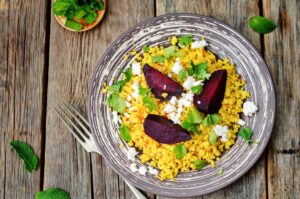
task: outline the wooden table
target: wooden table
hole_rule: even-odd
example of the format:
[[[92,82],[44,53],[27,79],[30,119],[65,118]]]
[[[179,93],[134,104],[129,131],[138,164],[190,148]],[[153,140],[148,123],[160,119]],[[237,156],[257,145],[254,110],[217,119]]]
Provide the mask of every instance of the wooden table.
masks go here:
[[[101,157],[95,154],[88,154],[76,141],[58,118],[54,111],[56,104],[65,98],[85,112],[88,83],[94,68],[107,47],[115,38],[131,26],[146,19],[167,13],[182,12],[195,13],[214,17],[228,23],[252,41],[264,57],[268,65],[274,81],[277,99],[277,112],[275,125],[269,145],[260,159],[250,171],[235,183],[217,192],[198,198],[246,198],[250,199],[261,198],[300,198],[300,54],[300,0],[148,0],[110,0],[106,16],[102,23],[93,30],[83,33],[70,32],[62,28],[55,20],[51,10],[51,2],[46,0],[0,0],[0,190],[0,198],[11,199],[26,199],[33,198],[35,192],[51,187],[60,187],[71,193],[72,199],[97,198],[135,198],[130,190],[112,169],[108,167]],[[39,169],[31,174],[25,171],[23,164],[9,146],[11,140],[21,140],[30,144],[40,157]],[[248,28],[247,21],[253,15],[263,15],[275,21],[278,27],[275,31],[262,37]],[[163,197],[147,194],[151,198],[163,199]]]

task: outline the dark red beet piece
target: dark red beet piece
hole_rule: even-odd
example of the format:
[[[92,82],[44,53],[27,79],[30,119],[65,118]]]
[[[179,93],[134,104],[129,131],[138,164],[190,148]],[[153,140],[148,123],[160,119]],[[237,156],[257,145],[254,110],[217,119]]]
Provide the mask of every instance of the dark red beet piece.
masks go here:
[[[159,71],[152,67],[147,64],[145,64],[143,68],[143,70],[147,83],[151,89],[152,93],[154,94],[156,98],[158,98],[162,100],[168,99],[168,100],[173,96],[180,96],[183,91],[183,87],[179,84],[177,83],[167,76],[163,74]],[[168,93],[168,96],[165,98],[161,95],[164,93]]]
[[[164,117],[159,115],[150,114],[145,118],[144,123],[144,130],[147,135],[153,139],[160,143],[167,144],[172,144],[184,141],[190,140],[191,138],[188,131],[177,124],[175,124],[170,120]]]
[[[199,111],[210,114],[215,113],[217,113],[220,108],[221,107],[224,96],[226,84],[227,75],[227,71],[225,70],[218,70],[214,72],[213,72],[210,78],[206,83],[204,86],[203,91],[199,94],[194,96],[194,104],[197,108]]]

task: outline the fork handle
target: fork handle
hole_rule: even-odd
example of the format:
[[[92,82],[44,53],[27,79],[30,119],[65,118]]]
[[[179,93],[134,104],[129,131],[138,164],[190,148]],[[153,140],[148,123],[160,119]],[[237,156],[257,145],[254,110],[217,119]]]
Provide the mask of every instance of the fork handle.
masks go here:
[[[123,179],[128,186],[134,194],[135,195],[137,199],[147,199],[138,189],[125,180]]]

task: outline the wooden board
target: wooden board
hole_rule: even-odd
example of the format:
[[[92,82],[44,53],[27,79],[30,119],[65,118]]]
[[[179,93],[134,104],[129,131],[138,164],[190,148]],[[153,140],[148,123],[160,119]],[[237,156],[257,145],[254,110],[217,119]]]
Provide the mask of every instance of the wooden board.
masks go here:
[[[94,29],[84,33],[76,33],[65,30],[55,21],[52,14],[51,19],[50,51],[49,60],[49,72],[47,114],[46,138],[45,171],[44,188],[48,187],[57,186],[70,192],[73,199],[74,198],[134,198],[129,188],[124,183],[105,163],[100,156],[94,154],[91,156],[80,146],[57,117],[54,111],[56,104],[65,99],[72,102],[76,107],[80,107],[82,113],[85,113],[88,85],[93,69],[110,43],[123,32],[130,27],[141,21],[154,16],[154,1],[144,0],[129,1],[110,1],[108,9],[105,17],[101,24]]]
[[[300,57],[299,53],[300,45],[300,16],[299,12],[300,6],[300,2],[296,0],[271,0],[264,0],[263,5],[263,11],[265,16],[271,18],[279,26],[275,31],[265,36],[264,40],[265,48],[265,55],[266,61],[270,69],[275,85],[277,104],[276,120],[270,144],[270,149],[268,155],[268,182],[269,198],[300,198],[300,173],[299,169],[300,161],[300,94],[299,90],[300,86]]]
[[[11,148],[9,143],[13,140],[20,140],[30,144],[39,157],[43,157],[41,144],[42,138],[42,118],[43,104],[45,56],[46,17],[47,3],[42,1],[28,0],[21,2],[16,1],[2,0],[0,3],[0,169],[0,198],[15,199],[26,199],[34,197],[34,193],[40,189],[41,179],[42,174],[41,163],[37,171],[29,174],[24,168],[24,163],[18,158],[16,153]]]
[[[195,13],[216,18],[225,22],[242,32],[243,35],[250,39],[255,46],[260,50],[261,49],[260,36],[248,28],[247,21],[251,16],[259,14],[259,3],[257,0],[237,1],[221,0],[212,1],[208,0],[204,1],[190,0],[191,1],[179,0],[157,0],[156,7],[157,11],[157,15],[162,15],[162,14],[179,12],[180,13]],[[219,191],[199,198],[254,198],[252,199],[261,198],[267,198],[266,184],[265,181],[266,177],[265,172],[265,155],[263,155],[255,166],[244,176],[236,182],[231,185],[230,186]],[[156,197],[161,199],[166,197]]]

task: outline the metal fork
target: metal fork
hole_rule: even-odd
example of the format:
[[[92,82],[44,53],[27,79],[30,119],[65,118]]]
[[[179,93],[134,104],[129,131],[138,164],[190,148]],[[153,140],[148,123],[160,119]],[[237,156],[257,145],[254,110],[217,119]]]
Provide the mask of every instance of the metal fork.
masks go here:
[[[55,109],[55,110],[58,115],[62,120],[69,130],[77,140],[83,147],[87,152],[95,152],[101,155],[100,151],[97,148],[91,133],[88,122],[74,107],[74,106],[67,102],[68,101],[63,101],[60,105],[59,103]],[[132,191],[136,197],[138,199],[147,199],[138,189],[125,180],[123,179]]]

